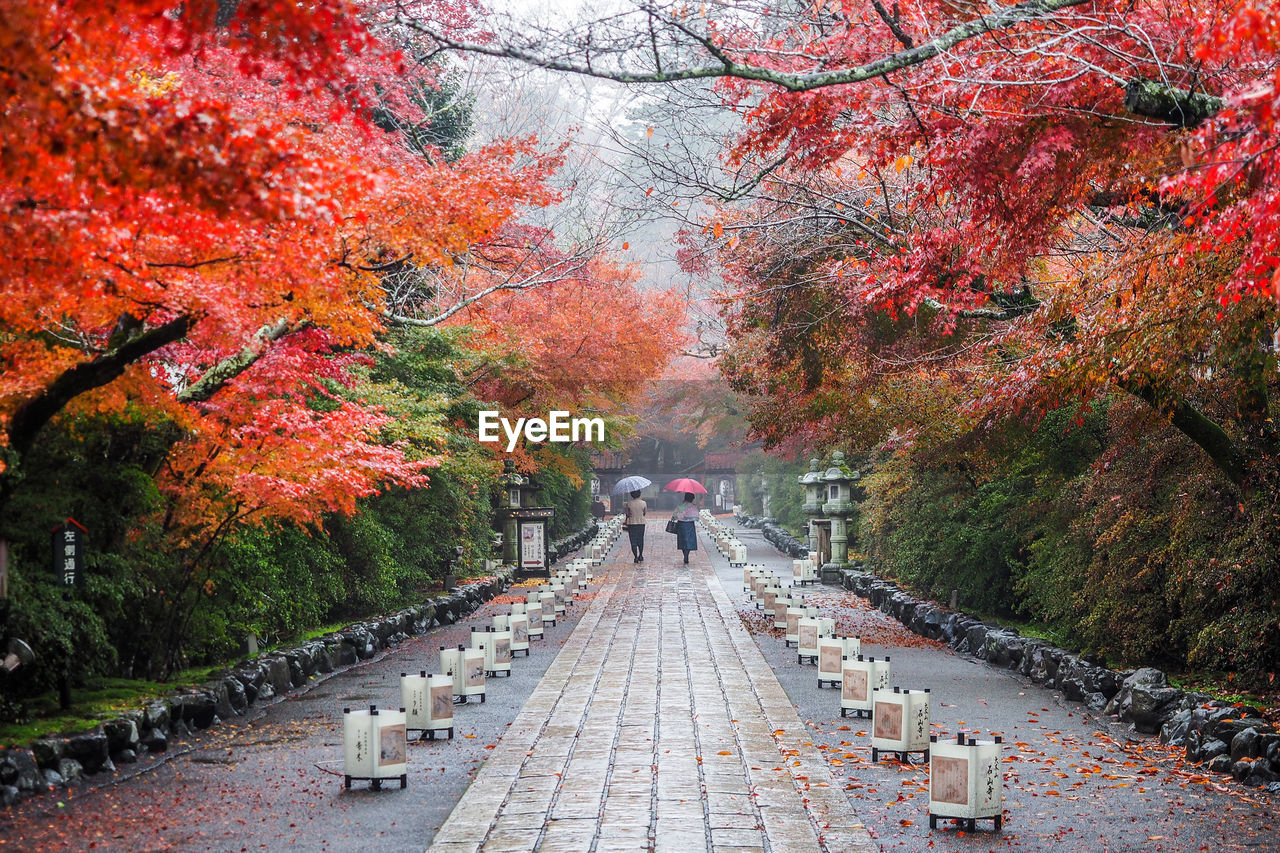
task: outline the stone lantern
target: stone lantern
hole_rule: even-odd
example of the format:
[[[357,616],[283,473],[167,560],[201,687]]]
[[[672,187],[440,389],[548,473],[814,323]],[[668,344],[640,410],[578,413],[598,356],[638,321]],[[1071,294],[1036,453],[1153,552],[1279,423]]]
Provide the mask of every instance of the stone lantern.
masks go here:
[[[814,458],[810,460],[810,471],[798,478],[805,491],[805,502],[802,509],[808,518],[808,547],[811,556],[817,556],[818,565],[827,561],[830,551],[830,522],[823,516],[823,505],[826,501],[827,485],[824,480],[819,459]]]
[[[826,489],[826,499],[821,508],[822,512],[830,521],[830,536],[831,550],[829,558],[821,567],[823,583],[838,583],[840,570],[851,567],[848,558],[848,523],[857,508],[852,499],[853,482],[861,476],[856,472],[846,473],[843,453],[837,451],[832,454],[832,464],[822,476]]]

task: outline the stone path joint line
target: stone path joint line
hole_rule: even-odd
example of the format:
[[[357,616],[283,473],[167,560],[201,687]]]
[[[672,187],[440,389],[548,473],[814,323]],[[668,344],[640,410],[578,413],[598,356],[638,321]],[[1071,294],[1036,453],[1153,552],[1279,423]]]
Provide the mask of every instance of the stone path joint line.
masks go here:
[[[775,853],[878,850],[818,751],[808,742],[805,726],[738,616],[702,550],[685,566],[677,556],[638,565],[613,557],[598,594],[506,734],[433,839],[430,853],[552,851],[729,851]]]

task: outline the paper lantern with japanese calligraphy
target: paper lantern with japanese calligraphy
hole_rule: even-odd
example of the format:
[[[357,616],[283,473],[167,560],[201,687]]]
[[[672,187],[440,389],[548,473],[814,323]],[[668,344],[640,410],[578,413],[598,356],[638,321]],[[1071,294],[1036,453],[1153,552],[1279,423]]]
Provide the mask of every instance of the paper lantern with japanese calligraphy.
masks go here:
[[[792,598],[786,595],[781,595],[774,601],[773,622],[773,627],[778,630],[785,630],[787,626],[787,612],[792,606],[796,606],[798,609],[803,606],[802,600]]]
[[[841,717],[847,717],[851,711],[855,717],[870,716],[872,711],[872,699],[875,689],[888,687],[890,675],[890,660],[887,656],[878,660],[873,656],[865,657],[860,654],[843,660],[841,700]]]
[[[757,607],[764,610],[767,613],[773,613],[775,609],[777,599],[782,596],[782,589],[776,582],[772,582],[764,588],[761,600],[757,603]]]
[[[877,762],[881,752],[894,752],[903,763],[909,761],[909,753],[922,752],[925,760],[929,760],[930,738],[930,694],[928,689],[920,690],[903,689],[896,686],[891,689],[878,689],[873,692],[872,731],[872,761]]]
[[[802,664],[807,660],[817,663],[819,651],[818,644],[822,638],[832,636],[834,632],[834,620],[828,617],[816,616],[801,618],[798,623],[797,644],[798,653],[797,662]]]
[[[799,624],[801,619],[808,618],[817,618],[818,608],[814,607],[793,606],[788,608],[787,615],[787,623],[785,628],[784,643],[787,647],[799,643]]]
[[[538,595],[542,611],[543,623],[557,624],[557,617],[558,613],[563,611],[563,607],[557,609],[555,592],[545,585],[540,588]]]
[[[745,545],[736,539],[729,542],[729,553],[728,557],[731,566],[740,566],[747,564],[747,549]]]
[[[526,657],[529,655],[530,635],[527,615],[523,612],[516,613],[513,605],[513,612],[507,615],[494,615],[493,620],[493,628],[510,631],[510,648],[513,656],[518,652],[523,651]]]
[[[465,702],[472,696],[479,696],[481,703],[485,702],[485,655],[483,649],[470,649],[460,645],[456,649],[441,647],[440,652],[441,670],[451,676],[455,696]]]
[[[528,593],[526,604],[519,604],[513,605],[513,612],[520,608],[528,618],[528,631],[531,640],[544,638],[544,631],[543,627],[544,619],[539,593]]]
[[[860,652],[860,640],[856,637],[823,636],[818,639],[818,687],[826,685],[837,687],[841,685],[843,677],[843,665],[846,657],[856,657]]]
[[[804,559],[793,559],[792,565],[793,584],[799,585],[803,585],[817,582],[817,568],[812,560]]]
[[[557,617],[565,614],[566,610],[567,597],[565,585],[554,580],[548,587],[551,593],[551,602],[553,610]],[[547,601],[544,598],[544,607]]]
[[[435,739],[435,732],[446,731],[449,739],[453,738],[453,680],[449,674],[430,674],[422,671],[417,675],[402,673],[401,678],[402,699],[406,711],[407,731],[421,731],[421,739]]]
[[[992,819],[996,831],[1002,829],[1002,796],[1003,782],[1002,763],[1003,738],[996,735],[993,740],[981,740],[959,731],[954,739],[935,736],[930,748],[929,826],[936,829],[938,817],[957,819],[967,831],[974,831],[978,819]]]
[[[343,709],[344,788],[349,789],[353,780],[369,780],[374,791],[380,789],[382,781],[399,778],[401,789],[407,787],[407,737],[406,714],[404,710],[379,710],[375,704],[367,710]]]
[[[482,631],[475,628],[471,628],[471,648],[483,650],[486,677],[509,676],[511,672],[512,658],[510,643],[510,631],[498,631],[490,627]]]

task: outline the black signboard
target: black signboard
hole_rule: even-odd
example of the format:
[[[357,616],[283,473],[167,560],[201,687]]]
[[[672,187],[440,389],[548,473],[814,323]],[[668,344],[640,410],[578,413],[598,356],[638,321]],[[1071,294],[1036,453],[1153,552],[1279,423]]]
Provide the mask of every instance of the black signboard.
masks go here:
[[[63,587],[84,587],[83,560],[87,542],[86,529],[72,518],[67,518],[61,525],[52,531],[52,560],[56,584]]]

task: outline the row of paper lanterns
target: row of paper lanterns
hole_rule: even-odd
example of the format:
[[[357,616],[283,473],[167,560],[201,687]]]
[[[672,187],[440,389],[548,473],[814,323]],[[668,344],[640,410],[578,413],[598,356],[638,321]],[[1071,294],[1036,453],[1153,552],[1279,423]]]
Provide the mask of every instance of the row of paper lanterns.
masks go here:
[[[400,674],[402,707],[396,710],[371,707],[367,710],[343,709],[344,751],[344,788],[350,788],[352,780],[369,780],[373,789],[380,789],[382,781],[398,779],[402,788],[407,785],[407,735],[418,731],[422,739],[435,739],[437,732],[453,738],[455,706],[467,704],[473,696],[485,701],[488,677],[510,676],[515,655],[522,650],[528,657],[531,641],[543,638],[545,624],[555,625],[573,599],[575,591],[585,590],[594,579],[592,568],[600,564],[620,533],[621,519],[611,519],[601,524],[600,530],[583,551],[589,556],[572,560],[567,567],[552,574],[547,583],[528,593],[525,602],[512,603],[509,613],[493,615],[491,625],[483,629],[471,628],[470,646],[440,647],[440,673]]]
[[[960,731],[953,740],[934,736],[930,730],[930,690],[891,687],[891,658],[863,655],[859,637],[836,636],[834,619],[821,616],[817,607],[808,606],[798,586],[811,577],[816,567],[811,560],[793,560],[791,586],[783,587],[779,576],[761,565],[743,564],[743,586],[757,607],[772,616],[774,629],[783,630],[786,646],[796,646],[798,664],[810,662],[816,665],[818,686],[840,686],[841,716],[870,717],[872,761],[877,763],[882,752],[893,752],[905,763],[912,753],[921,753],[929,766],[930,788],[928,812],[930,828],[936,828],[938,818],[957,819],[972,831],[976,820],[992,819],[996,831],[1002,827],[1002,738],[980,739]]]

